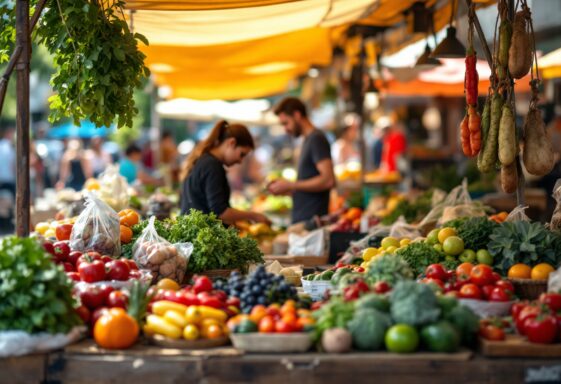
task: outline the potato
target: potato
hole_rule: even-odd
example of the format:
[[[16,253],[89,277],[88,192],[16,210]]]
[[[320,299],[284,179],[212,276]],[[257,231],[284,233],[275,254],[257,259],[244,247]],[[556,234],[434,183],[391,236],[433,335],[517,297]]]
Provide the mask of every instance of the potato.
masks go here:
[[[509,165],[501,167],[501,184],[502,188],[505,193],[513,193],[517,190],[518,182],[518,177],[516,164],[515,162]]]
[[[532,105],[526,119],[524,126],[524,135],[523,162],[528,172],[537,176],[543,176],[551,172],[554,166],[554,155],[551,142],[545,130],[544,122],[539,109]]]

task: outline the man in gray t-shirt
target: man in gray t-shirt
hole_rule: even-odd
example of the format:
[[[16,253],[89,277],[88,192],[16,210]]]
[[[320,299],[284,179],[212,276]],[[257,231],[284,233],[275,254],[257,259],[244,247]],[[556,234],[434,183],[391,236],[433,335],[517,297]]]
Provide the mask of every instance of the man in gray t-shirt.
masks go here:
[[[335,178],[331,156],[330,146],[323,132],[315,128],[308,118],[305,105],[297,98],[289,97],[281,101],[275,108],[275,113],[288,134],[296,138],[302,136],[304,140],[299,160],[297,181],[292,182],[282,179],[276,180],[269,185],[269,191],[274,194],[292,194],[293,200],[292,222],[294,223],[307,220],[315,216],[321,216],[328,213],[330,191],[335,185]]]

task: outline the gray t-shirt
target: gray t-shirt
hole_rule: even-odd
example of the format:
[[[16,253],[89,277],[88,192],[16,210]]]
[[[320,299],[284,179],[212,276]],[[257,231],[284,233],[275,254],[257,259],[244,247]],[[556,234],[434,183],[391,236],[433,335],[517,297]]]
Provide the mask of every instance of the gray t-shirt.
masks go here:
[[[329,142],[322,131],[315,129],[304,140],[298,166],[298,176],[297,180],[306,180],[314,177],[320,174],[317,168],[317,163],[325,159],[331,159],[331,154]],[[292,222],[295,223],[307,220],[316,215],[321,216],[328,213],[330,192],[327,188],[325,191],[317,192],[307,192],[297,191],[293,193],[293,203]]]

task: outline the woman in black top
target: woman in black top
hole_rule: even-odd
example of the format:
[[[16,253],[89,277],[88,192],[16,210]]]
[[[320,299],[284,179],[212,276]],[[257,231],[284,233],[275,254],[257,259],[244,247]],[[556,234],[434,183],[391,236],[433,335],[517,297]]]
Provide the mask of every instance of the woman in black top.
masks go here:
[[[240,163],[246,155],[254,149],[253,138],[245,126],[238,124],[229,124],[225,121],[220,121],[214,127],[207,138],[199,144],[187,158],[182,166],[181,175],[182,184],[181,199],[181,214],[187,214],[192,209],[197,209],[207,214],[212,212],[226,224],[231,225],[240,220],[246,220],[254,222],[268,223],[270,221],[263,215],[252,212],[241,211],[230,207],[230,187],[227,180],[225,168]]]

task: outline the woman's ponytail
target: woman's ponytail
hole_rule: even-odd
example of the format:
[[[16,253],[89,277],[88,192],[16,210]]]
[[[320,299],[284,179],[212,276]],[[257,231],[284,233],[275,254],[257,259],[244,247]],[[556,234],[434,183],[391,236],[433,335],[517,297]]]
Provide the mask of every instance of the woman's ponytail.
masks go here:
[[[185,180],[192,170],[195,164],[202,155],[217,147],[227,139],[232,137],[236,139],[236,146],[247,146],[253,149],[254,145],[253,139],[247,128],[243,125],[239,124],[229,124],[226,120],[221,120],[215,124],[208,136],[196,146],[192,152],[187,157],[182,167],[180,174],[180,179]]]

